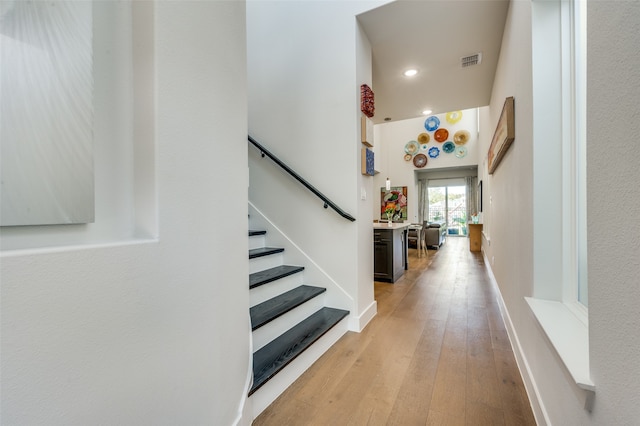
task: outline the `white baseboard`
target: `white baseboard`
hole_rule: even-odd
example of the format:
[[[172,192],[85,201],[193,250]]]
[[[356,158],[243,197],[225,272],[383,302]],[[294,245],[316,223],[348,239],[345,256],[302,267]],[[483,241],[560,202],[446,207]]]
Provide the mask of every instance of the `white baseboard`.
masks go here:
[[[512,350],[526,390],[537,425],[542,426],[546,426],[551,424],[547,413],[542,403],[540,395],[524,352],[520,343],[503,298],[486,254],[483,249],[484,264],[486,268],[492,285],[496,291],[497,295],[497,300],[506,330],[511,344]]]
[[[254,419],[252,415],[253,413],[251,402],[247,395],[253,384],[253,346],[251,330],[248,330],[249,340],[247,374],[245,386],[238,410],[238,414],[236,418],[232,423],[233,426],[250,426]]]
[[[374,300],[359,316],[351,315],[349,321],[349,331],[361,332],[366,326],[375,316],[377,313],[377,301]]]

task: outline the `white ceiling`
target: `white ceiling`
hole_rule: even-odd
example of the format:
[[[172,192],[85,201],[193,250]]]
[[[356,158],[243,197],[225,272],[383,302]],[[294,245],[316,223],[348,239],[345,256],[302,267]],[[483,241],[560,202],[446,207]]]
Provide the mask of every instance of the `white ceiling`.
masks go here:
[[[357,17],[372,46],[373,62],[373,90],[375,98],[375,110],[374,123],[402,120],[421,116],[423,110],[430,109],[435,114],[488,105],[501,44],[503,31],[510,0],[402,0],[386,4]],[[462,68],[460,58],[481,52],[483,61],[478,65]],[[403,71],[408,68],[416,68],[420,71],[414,78],[403,77]]]

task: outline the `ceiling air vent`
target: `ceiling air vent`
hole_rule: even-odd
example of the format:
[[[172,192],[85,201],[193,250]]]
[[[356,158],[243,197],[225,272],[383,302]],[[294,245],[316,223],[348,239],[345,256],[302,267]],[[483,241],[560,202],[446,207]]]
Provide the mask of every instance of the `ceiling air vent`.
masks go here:
[[[461,67],[464,68],[480,64],[482,59],[482,53],[478,53],[464,57],[461,58]]]

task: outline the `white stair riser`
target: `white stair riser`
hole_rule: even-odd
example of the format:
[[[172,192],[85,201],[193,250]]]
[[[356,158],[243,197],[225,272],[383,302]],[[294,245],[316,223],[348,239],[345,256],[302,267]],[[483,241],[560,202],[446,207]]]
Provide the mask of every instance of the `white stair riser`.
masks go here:
[[[249,261],[249,274],[256,272],[275,267],[283,264],[283,253],[278,253],[274,254],[251,259]]]
[[[258,248],[265,247],[265,235],[257,235],[253,236],[249,236],[249,249],[254,249]]]
[[[250,397],[254,420],[260,414],[316,361],[334,344],[348,331],[347,324],[347,319],[345,318],[337,324],[317,341],[295,359],[284,369],[277,374],[260,388]]]
[[[306,302],[292,310],[259,328],[253,332],[253,350],[254,352],[261,348],[294,326],[320,309],[324,306],[324,298],[322,293],[314,298]]]
[[[300,272],[254,288],[250,290],[250,306],[252,307],[267,300],[279,295],[303,284],[303,272]]]

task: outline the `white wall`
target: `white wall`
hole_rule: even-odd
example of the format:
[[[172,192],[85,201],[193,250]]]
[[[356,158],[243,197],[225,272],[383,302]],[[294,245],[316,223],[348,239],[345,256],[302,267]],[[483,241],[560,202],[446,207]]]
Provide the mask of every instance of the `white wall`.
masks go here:
[[[154,152],[154,122],[147,112],[154,110],[153,78],[148,78],[150,66],[153,73],[153,56],[139,51],[140,46],[147,46],[153,34],[153,25],[146,24],[143,19],[132,25],[133,17],[128,3],[96,2],[93,6],[95,19],[93,25],[94,118],[93,129],[95,188],[95,222],[84,225],[2,227],[1,250],[70,246],[88,244],[107,244],[129,239],[154,237],[157,232]],[[134,91],[144,91],[144,96],[134,97]],[[134,29],[138,46],[131,43]]]
[[[640,227],[628,223],[629,212],[638,211],[638,186],[625,183],[638,181],[638,150],[626,150],[629,135],[639,132],[637,99],[640,92],[638,74],[640,5],[636,2],[588,2],[588,128],[588,211],[590,367],[596,390],[592,413],[585,409],[587,394],[573,382],[522,298],[534,294],[534,219],[534,164],[533,136],[534,132],[532,78],[532,6],[531,2],[513,1],[510,8],[489,113],[483,110],[481,122],[496,123],[505,97],[514,95],[516,104],[516,139],[494,175],[486,175],[486,162],[482,167],[485,186],[485,231],[490,240],[483,240],[483,249],[492,269],[507,309],[516,344],[517,356],[540,423],[563,425],[637,424],[640,419],[640,335],[637,331],[640,326],[639,293],[637,283],[640,267],[637,257]],[[481,151],[486,152],[492,135],[484,133],[481,137]]]
[[[640,189],[636,183],[640,178],[640,153],[636,150],[628,150],[628,136],[640,133],[640,111],[637,104],[640,94],[640,4],[636,1],[618,2],[588,2],[587,107],[588,230],[590,349],[591,372],[597,391],[591,424],[637,424],[640,420],[640,310],[640,287],[637,280],[640,275],[640,225],[629,219],[629,212],[640,212]],[[611,224],[603,230],[602,223]]]
[[[367,59],[362,49],[368,42],[363,40],[356,21],[356,15],[382,2],[329,2],[319,1],[297,2],[277,1],[273,2],[251,1],[247,5],[249,96],[249,133],[261,143],[349,214],[356,217],[356,223],[350,222],[329,209],[323,209],[323,202],[267,159],[262,159],[254,148],[249,149],[250,179],[250,198],[252,203],[332,277],[356,301],[351,314],[359,317],[373,301],[372,255],[358,258],[359,249],[373,251],[370,208],[371,198],[360,200],[361,188],[370,184],[360,176],[360,122],[359,99],[360,85],[370,78],[371,64],[357,63]],[[369,231],[364,230],[363,222],[369,226]]]
[[[138,53],[154,57],[155,67],[141,77],[155,82],[155,188],[157,195],[158,238],[136,243],[127,235],[122,242],[107,246],[87,245],[2,252],[1,310],[2,314],[2,425],[165,424],[232,424],[239,418],[250,370],[248,301],[246,132],[245,7],[243,2],[182,2],[138,2],[140,25],[151,30],[155,47]],[[124,109],[123,122],[113,121],[111,144],[96,151],[96,169],[112,184],[103,184],[102,190],[117,191],[123,186],[135,186],[133,170],[108,169],[109,162],[122,147],[122,138],[135,140],[130,122],[135,114],[149,115],[147,111],[134,111],[131,90],[143,91],[127,86],[116,102],[96,106],[96,123],[107,122]],[[110,87],[116,77],[100,66],[116,67],[126,74],[130,60],[114,45],[105,45],[96,50],[96,86]],[[97,2],[94,28],[99,32],[120,29],[129,36],[132,32],[116,16],[127,16],[127,3]],[[96,192],[98,203],[122,201],[106,192]],[[37,241],[37,228],[23,238]]]
[[[445,153],[442,149],[443,143],[439,143],[433,138],[434,132],[426,130],[424,124],[427,117],[421,117],[376,125],[374,130],[377,143],[375,147],[376,161],[376,168],[380,173],[374,177],[374,190],[376,199],[372,207],[373,217],[380,220],[381,188],[385,188],[385,181],[388,176],[391,181],[392,186],[408,186],[408,200],[407,213],[409,222],[418,222],[418,195],[416,186],[418,178],[417,173],[431,172],[449,168],[468,167],[475,169],[479,162],[478,127],[477,112],[475,108],[462,111],[462,118],[456,124],[451,124],[446,121],[446,113],[434,114],[440,121],[440,128],[446,128],[449,132],[448,141],[452,141],[455,133],[460,130],[467,130],[470,134],[470,140],[464,145],[467,149],[467,155],[462,158],[456,157],[454,153]],[[428,149],[432,147],[439,147],[440,153],[436,159],[429,158],[426,166],[422,168],[415,167],[412,160],[408,161],[404,160],[405,146],[409,141],[415,141],[422,132],[429,134],[430,140],[427,145],[427,151],[419,151],[428,157]],[[465,176],[463,172],[458,176]]]
[[[373,274],[373,236],[371,225],[373,219],[370,206],[375,200],[374,180],[371,176],[356,173],[358,184],[360,200],[357,204],[357,248],[358,258],[356,263],[358,268],[357,272],[359,279],[357,302],[358,306],[357,310],[363,317],[359,322],[360,326],[367,323],[377,311],[377,304],[374,298],[374,287],[368,284],[374,281]],[[356,73],[358,82],[373,87],[372,66],[372,53],[370,43],[362,28],[358,24],[356,42]],[[354,144],[356,164],[355,169],[361,168],[361,151],[364,144]],[[361,125],[357,132],[357,137],[361,139]]]

